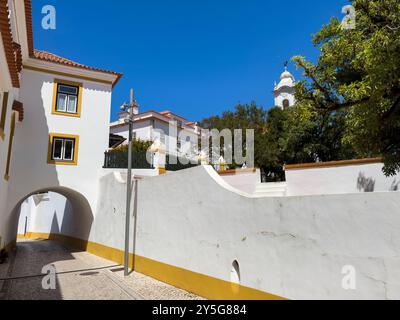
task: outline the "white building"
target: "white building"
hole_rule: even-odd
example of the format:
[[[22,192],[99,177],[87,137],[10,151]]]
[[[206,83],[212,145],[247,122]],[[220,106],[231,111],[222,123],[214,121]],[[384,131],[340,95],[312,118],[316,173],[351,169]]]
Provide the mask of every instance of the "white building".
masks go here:
[[[182,116],[177,115],[170,111],[156,112],[158,111],[150,111],[139,113],[139,110],[136,110],[133,125],[133,138],[144,141],[160,141],[165,147],[167,154],[192,159],[198,157],[198,150],[199,140],[201,133],[201,128],[194,122],[190,122]],[[120,112],[118,120],[110,124],[110,133],[114,135],[119,135],[126,139],[126,144],[129,136],[129,130],[128,125],[125,121],[127,114],[126,112]]]
[[[120,73],[94,68],[66,59],[51,53],[34,49],[30,0],[18,1],[0,0],[0,71],[0,216],[0,248],[11,244],[15,241],[20,205],[33,194],[52,192],[56,192],[76,201],[76,212],[81,211],[82,215],[77,219],[72,219],[64,225],[70,235],[83,239],[88,238],[90,227],[97,201],[97,187],[101,173],[105,152],[108,148],[109,132],[108,124],[110,116],[112,89],[121,77]],[[88,217],[84,217],[84,209],[89,212]]]
[[[287,70],[287,66],[285,66],[285,71],[281,75],[279,84],[275,83],[274,92],[273,90],[275,101],[275,106],[280,107],[278,108],[285,109],[294,106],[296,102],[295,97],[295,88],[296,82],[294,76]]]

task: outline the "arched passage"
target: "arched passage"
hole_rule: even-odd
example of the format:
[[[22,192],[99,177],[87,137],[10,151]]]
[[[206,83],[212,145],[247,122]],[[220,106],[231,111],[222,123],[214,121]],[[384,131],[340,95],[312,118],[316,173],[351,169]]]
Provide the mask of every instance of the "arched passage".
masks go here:
[[[14,207],[10,215],[9,224],[12,236],[17,240],[18,231],[23,229],[25,233],[45,238],[57,240],[65,240],[79,249],[86,250],[94,218],[91,206],[85,196],[78,192],[68,188],[62,187],[54,187],[37,190],[27,195],[19,201]],[[25,215],[29,214],[30,218],[30,224],[19,228],[19,222],[25,221],[21,218],[21,212]]]

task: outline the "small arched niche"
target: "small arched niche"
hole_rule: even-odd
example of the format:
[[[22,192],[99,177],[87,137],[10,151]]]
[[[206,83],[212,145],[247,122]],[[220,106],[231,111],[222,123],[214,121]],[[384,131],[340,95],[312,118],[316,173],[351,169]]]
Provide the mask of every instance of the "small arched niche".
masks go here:
[[[241,280],[240,271],[240,266],[238,261],[236,260],[232,262],[232,267],[230,275],[231,283],[236,284],[240,284]]]
[[[290,107],[290,101],[288,99],[284,99],[286,100],[283,100],[283,109],[285,110]]]

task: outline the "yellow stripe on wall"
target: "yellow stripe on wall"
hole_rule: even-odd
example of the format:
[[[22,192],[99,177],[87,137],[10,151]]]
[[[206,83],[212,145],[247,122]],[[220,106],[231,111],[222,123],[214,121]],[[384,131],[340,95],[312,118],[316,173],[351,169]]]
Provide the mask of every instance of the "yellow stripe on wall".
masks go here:
[[[246,287],[198,273],[160,262],[136,255],[130,254],[130,266],[137,272],[144,274],[160,281],[185,290],[206,298],[214,300],[286,300],[285,298],[247,287]],[[18,235],[18,239],[33,239],[56,240],[74,247],[119,264],[123,264],[124,258],[124,251],[99,244],[78,239],[62,235],[53,235],[42,233],[28,233],[26,236]]]

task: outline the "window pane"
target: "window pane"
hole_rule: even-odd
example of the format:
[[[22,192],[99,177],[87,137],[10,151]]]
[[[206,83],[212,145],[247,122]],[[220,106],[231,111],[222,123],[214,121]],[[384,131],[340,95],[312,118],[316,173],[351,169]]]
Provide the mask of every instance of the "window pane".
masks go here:
[[[68,160],[71,161],[73,160],[74,146],[74,140],[65,140],[64,158],[64,160]]]
[[[57,105],[56,110],[59,111],[64,112],[66,111],[67,101],[67,95],[58,93],[58,96],[57,101]]]
[[[58,91],[62,93],[69,94],[77,95],[78,91],[78,88],[76,87],[63,85],[59,85],[58,90]]]
[[[72,113],[76,113],[77,111],[77,97],[75,96],[68,96],[68,101],[67,112]]]
[[[54,139],[53,142],[53,151],[52,156],[53,160],[58,160],[62,159],[62,155],[63,141],[60,139]]]

